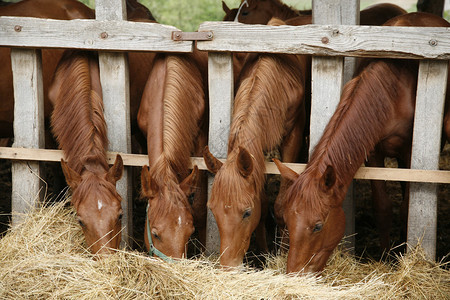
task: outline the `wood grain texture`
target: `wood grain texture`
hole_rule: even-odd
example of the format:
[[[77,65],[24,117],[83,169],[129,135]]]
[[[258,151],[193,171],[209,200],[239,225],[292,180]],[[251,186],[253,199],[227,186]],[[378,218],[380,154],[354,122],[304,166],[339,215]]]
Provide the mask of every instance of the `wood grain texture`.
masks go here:
[[[343,25],[316,25],[294,26],[282,26],[248,25],[231,22],[205,22],[200,25],[199,31],[212,31],[214,36],[213,41],[199,41],[197,45],[199,50],[245,52],[262,52],[304,54],[323,56],[344,56],[377,57],[408,58],[416,59],[421,58],[428,58],[448,60],[450,56],[450,28],[431,28],[395,27]],[[436,42],[430,44],[430,40]]]
[[[136,51],[140,50],[147,51],[178,52],[192,52],[193,43],[190,41],[171,41],[172,31],[180,31],[175,27],[153,23],[135,22],[111,20],[56,20],[20,17],[0,17],[0,46],[44,48],[74,48],[94,50],[121,51]],[[20,31],[15,30],[16,26],[20,26]],[[106,38],[102,38],[102,33],[106,33]]]
[[[35,148],[45,148],[44,131],[44,107],[41,50],[12,49],[11,54],[11,59],[13,75],[14,96],[15,100],[14,111],[14,147]],[[19,214],[13,214],[12,219],[13,227],[21,222],[21,214],[25,213],[38,205],[43,195],[40,194],[42,183],[40,176],[40,171],[39,162],[22,161],[22,162],[12,162],[12,211]]]
[[[444,61],[435,61],[425,60],[420,62],[418,81],[416,107],[414,122],[411,167],[412,169],[435,170],[439,169],[439,161],[445,94],[447,88],[448,62]],[[414,247],[421,240],[421,245],[424,249],[426,254],[430,259],[434,260],[436,253],[437,215],[437,185],[433,183],[412,183],[410,187],[410,196],[408,218],[408,236],[407,240],[410,247]]]
[[[209,120],[209,134],[208,145],[211,152],[214,156],[220,159],[226,159],[229,133],[233,108],[232,110],[234,96],[233,77],[233,62],[231,53],[218,53],[210,52],[208,55],[208,75],[209,97],[210,116]],[[220,237],[217,225],[213,214],[208,208],[207,223],[206,249],[208,253],[219,253],[220,245]],[[208,199],[209,199],[214,178],[211,174],[208,177]]]

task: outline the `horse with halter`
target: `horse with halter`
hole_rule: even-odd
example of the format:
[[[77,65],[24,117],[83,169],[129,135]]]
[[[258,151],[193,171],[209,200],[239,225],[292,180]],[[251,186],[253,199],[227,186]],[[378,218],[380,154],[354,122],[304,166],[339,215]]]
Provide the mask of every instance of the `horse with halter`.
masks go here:
[[[242,69],[236,94],[229,137],[227,161],[223,164],[211,154],[206,147],[204,154],[205,162],[209,170],[216,174],[214,180],[208,205],[216,219],[220,235],[220,263],[230,268],[242,263],[245,253],[248,249],[252,232],[256,232],[258,247],[263,251],[267,251],[264,222],[267,211],[267,202],[264,196],[263,188],[265,177],[264,151],[268,151],[279,147],[283,160],[292,162],[297,161],[301,146],[305,116],[304,101],[304,89],[307,60],[304,56],[267,54],[256,54],[248,57]],[[270,22],[271,26],[284,24],[281,20],[275,19]]]
[[[289,233],[290,243],[287,266],[287,272],[317,272],[323,269],[329,256],[343,236],[345,219],[342,203],[348,187],[359,167],[369,155],[369,160],[378,163],[381,157],[394,156],[408,164],[410,163],[412,133],[418,74],[418,62],[413,60],[395,59],[367,59],[357,76],[345,85],[340,102],[315,149],[305,170],[299,175],[284,165],[279,161],[275,161],[283,177],[293,182],[284,195],[284,217]],[[399,16],[388,21],[385,26],[450,27],[449,23],[438,16],[422,13],[412,13]],[[444,123],[444,131],[448,141],[450,138],[450,97],[447,93]]]
[[[186,257],[188,240],[196,228],[198,232],[200,241],[204,246],[206,238],[206,178],[204,172],[199,172],[196,165],[190,173],[191,164],[190,159],[191,155],[199,155],[207,143],[207,113],[208,108],[207,99],[207,53],[195,51],[190,54],[158,54],[156,58],[145,88],[138,114],[138,121],[139,127],[147,139],[149,166],[143,166],[141,176],[142,194],[148,201],[145,230],[145,243],[150,255],[155,255],[165,260]]]
[[[67,20],[76,18],[91,19],[95,17],[94,11],[76,0],[26,0],[0,8],[0,16],[21,16],[60,19]],[[3,100],[0,104],[0,137],[13,138],[12,128],[14,112],[14,102],[10,53],[10,48],[1,48],[0,53],[0,92]],[[152,65],[155,54],[147,52],[134,52],[128,54],[130,74],[130,109],[132,124],[132,132],[136,132],[133,128],[137,129],[137,113],[141,96]],[[64,50],[58,49],[42,49],[43,82],[44,92],[45,119],[49,120],[56,102],[59,106],[67,104],[60,99],[63,95],[53,91],[53,100],[50,99],[49,90],[56,85],[55,81],[51,87],[52,81],[57,65],[63,54]],[[84,221],[85,218],[90,218],[88,213],[80,213],[81,210],[85,210],[83,203],[91,203],[87,201],[78,201],[80,191],[73,195],[72,202],[77,209],[86,238],[87,244],[92,246],[92,252],[107,252],[106,248],[117,248],[119,243],[116,236],[112,242],[106,242],[99,239],[100,235],[106,229],[96,229],[94,223]],[[91,78],[99,78],[99,70],[91,60],[98,58],[84,52],[81,56],[89,57],[88,61],[83,68],[70,68],[71,61],[81,61],[77,54],[67,55],[61,63],[65,66],[54,79],[63,83],[63,76],[77,77],[82,70],[88,71]],[[67,183],[74,189],[81,190],[76,183],[75,187],[72,177],[85,171],[83,165],[87,163],[80,161],[86,159],[74,153],[68,163],[63,162],[62,167],[65,172]],[[152,22],[149,10],[134,0],[127,0],[127,14],[130,20],[142,22]],[[113,174],[109,178],[109,184],[99,182],[100,190],[106,193],[102,196],[110,199],[117,198],[115,187],[110,185],[116,180]],[[46,142],[48,147],[54,147],[53,137],[47,137]],[[63,150],[68,148],[70,138],[59,145]],[[97,102],[101,100],[101,90],[95,90]],[[118,173],[122,165],[119,158],[115,165]],[[87,85],[84,90],[73,90],[72,93],[87,93]],[[119,215],[120,201],[118,201],[119,205],[113,215]],[[102,211],[106,211],[106,202],[102,201]],[[101,165],[106,171],[107,165],[102,160]],[[56,137],[61,135],[62,131],[54,132]],[[95,190],[89,197],[93,197],[99,192]],[[91,205],[94,213],[100,209]],[[89,189],[85,187],[83,193],[88,193]],[[144,20],[138,17],[150,16]],[[84,95],[70,95],[75,98]],[[69,172],[67,168],[71,169],[75,172]],[[100,241],[94,245],[95,240]],[[70,88],[70,84],[66,88]]]
[[[122,215],[121,198],[116,190],[115,183],[121,178],[123,170],[122,156],[118,155],[114,164],[110,169],[107,162],[106,153],[108,142],[106,131],[106,125],[103,114],[103,103],[97,56],[92,52],[66,51],[57,68],[52,84],[49,89],[49,98],[54,107],[51,118],[52,130],[60,147],[64,152],[66,160],[61,159],[61,166],[67,182],[72,191],[71,202],[77,213],[77,217],[85,236],[87,245],[91,252],[98,254],[105,254],[111,252],[111,249],[118,249],[121,238],[121,221]]]

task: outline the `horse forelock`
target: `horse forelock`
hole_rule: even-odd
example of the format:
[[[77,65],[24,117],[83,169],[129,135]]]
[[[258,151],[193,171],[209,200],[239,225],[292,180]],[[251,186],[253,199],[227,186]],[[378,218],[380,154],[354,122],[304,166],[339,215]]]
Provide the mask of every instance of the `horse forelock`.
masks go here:
[[[116,189],[115,185],[103,178],[98,174],[88,171],[83,174],[81,182],[75,190],[72,195],[72,204],[77,210],[80,204],[80,203],[88,199],[96,201],[99,199],[92,195],[102,195],[102,201],[117,200],[120,204],[121,198]],[[88,194],[92,197],[87,197]]]
[[[179,182],[179,178],[168,161],[161,155],[157,162],[153,164],[150,170],[150,173],[158,186],[158,196],[157,205],[152,206],[151,214],[161,216],[171,212],[177,207],[186,207],[192,214],[192,209],[187,197],[180,187]]]
[[[108,142],[106,132],[106,125],[103,114],[103,104],[102,99],[96,91],[92,90],[88,56],[83,54],[64,58],[54,77],[62,79],[51,120],[53,132],[71,167],[80,174],[86,159],[95,160],[107,170],[108,166],[106,159],[106,148]]]
[[[163,142],[163,150],[166,161],[171,164],[175,172],[182,173],[181,177],[186,176],[190,162],[190,156],[199,133],[199,125],[204,117],[205,103],[205,99],[204,86],[201,74],[196,64],[187,58],[174,55],[170,55],[167,59],[167,69],[166,82],[164,94],[164,113]]]
[[[322,219],[325,219],[330,207],[329,202],[323,201],[324,197],[323,193],[318,188],[318,177],[314,174],[306,175],[312,170],[305,170],[299,177],[287,190],[284,199],[284,203],[285,211],[289,210],[296,211],[303,211],[309,213],[311,216],[320,215]]]
[[[288,199],[295,199],[295,191],[303,186],[302,194],[311,189],[319,189],[318,184],[305,184],[301,182],[320,178],[328,166],[332,166],[336,174],[336,183],[333,187],[339,198],[343,198],[347,187],[358,169],[381,138],[385,124],[392,117],[394,110],[394,103],[398,97],[396,84],[398,84],[400,73],[394,62],[382,60],[375,60],[356,77],[349,82],[344,88],[341,99],[335,113],[326,127],[323,135],[313,152],[306,169],[299,177],[292,189],[293,193]],[[305,201],[318,201],[310,199],[305,197]]]
[[[239,172],[236,166],[236,158],[231,157],[229,156],[224,164],[215,176],[213,188],[214,197],[210,197],[209,202],[209,206],[220,205],[224,205],[230,207],[238,205],[237,206],[243,209],[255,206],[255,201],[259,201],[260,197],[259,196],[263,188],[263,181],[253,173],[253,175],[245,180]]]

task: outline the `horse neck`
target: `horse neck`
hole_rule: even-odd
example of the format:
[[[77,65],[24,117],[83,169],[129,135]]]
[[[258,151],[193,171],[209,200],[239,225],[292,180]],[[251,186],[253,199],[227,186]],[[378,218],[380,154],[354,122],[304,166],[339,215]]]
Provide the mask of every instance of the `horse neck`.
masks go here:
[[[300,15],[300,12],[292,8],[278,0],[274,0],[276,1],[273,1],[274,8],[273,17],[276,17],[281,19],[282,20],[286,20]]]
[[[161,157],[161,164],[166,164],[170,166],[174,173],[179,175],[181,180],[188,175],[190,164],[190,157],[200,131],[199,126],[204,116],[205,104],[205,94],[202,76],[195,63],[191,61],[189,56],[175,55],[167,55],[165,67],[166,68],[164,84],[160,87],[164,89],[162,104],[163,113],[160,114],[162,119],[154,121],[162,124],[162,130],[161,135],[153,137],[163,146],[159,148],[148,149],[153,153],[148,153],[153,157]]]
[[[60,82],[59,90],[57,98],[54,104],[54,109],[51,120],[54,135],[55,135],[60,147],[64,152],[69,165],[76,171],[80,173],[87,165],[93,170],[103,169],[108,170],[108,164],[106,158],[106,149],[108,143],[106,129],[106,125],[103,114],[103,103],[100,90],[92,84],[93,77],[98,76],[98,68],[92,67],[94,63],[86,52],[74,52],[74,55],[70,54],[65,56],[55,75],[55,80]]]
[[[401,61],[397,62],[386,60],[376,60],[371,63],[356,77],[346,84],[343,91],[340,103],[325,130],[321,139],[315,148],[305,173],[313,173],[323,174],[328,165],[334,167],[338,184],[334,186],[341,186],[345,191],[358,169],[369,154],[382,137],[385,124],[390,120],[395,112],[395,102],[400,98],[397,92],[401,83],[401,77],[415,71],[405,67]]]
[[[288,94],[292,86],[298,87],[300,85],[298,76],[286,69],[286,65],[282,60],[282,56],[268,55],[261,55],[250,63],[252,63],[238,89],[235,101],[233,120],[230,129],[230,136],[228,146],[228,151],[229,155],[238,152],[239,146],[247,149],[253,156],[256,162],[257,168],[255,171],[257,177],[262,181],[264,180],[264,151],[268,151],[273,149],[281,143],[282,138],[285,134],[285,127],[290,115],[294,112],[289,111],[292,96]]]

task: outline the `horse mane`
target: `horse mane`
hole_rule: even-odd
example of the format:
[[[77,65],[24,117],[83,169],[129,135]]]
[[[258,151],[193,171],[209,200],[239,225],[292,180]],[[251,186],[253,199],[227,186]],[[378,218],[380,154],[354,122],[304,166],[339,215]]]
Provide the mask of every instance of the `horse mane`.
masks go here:
[[[108,164],[106,158],[106,150],[108,143],[106,125],[103,113],[103,104],[102,97],[91,87],[91,76],[89,64],[90,58],[94,55],[87,52],[76,51],[78,52],[68,51],[62,58],[55,74],[55,79],[59,78],[62,83],[60,86],[51,119],[52,130],[72,169],[79,173],[85,168],[85,164],[91,162],[95,162],[106,170],[108,169]]]
[[[317,211],[321,211],[325,205],[331,205],[320,200],[316,179],[320,178],[330,164],[336,173],[335,193],[341,193],[336,196],[342,201],[346,190],[356,172],[370,152],[381,139],[385,123],[391,118],[394,111],[394,103],[398,96],[397,85],[401,76],[401,70],[408,67],[408,63],[401,61],[379,59],[373,61],[357,76],[345,85],[340,102],[334,114],[325,129],[322,137],[313,152],[306,169],[293,184],[285,198],[292,201],[298,191],[312,196],[303,198],[310,200],[307,204]]]
[[[228,146],[228,157],[224,166],[234,166],[227,168],[227,175],[222,177],[218,172],[215,184],[222,185],[222,189],[230,189],[230,193],[236,192],[240,195],[244,189],[240,180],[241,176],[235,166],[240,145],[245,148],[254,157],[253,176],[257,190],[261,191],[264,183],[264,151],[271,150],[280,144],[285,134],[290,102],[293,90],[299,88],[299,82],[303,81],[299,71],[287,61],[285,55],[261,54],[255,59],[251,61],[248,74],[241,82],[235,98],[233,119],[231,125]],[[240,197],[240,201],[250,201],[250,197]],[[220,175],[223,180],[217,180]]]
[[[163,135],[163,151],[160,155],[158,160],[152,164],[151,171],[158,183],[162,185],[166,185],[169,174],[175,174],[178,178],[177,182],[181,181],[189,174],[190,156],[193,150],[195,141],[199,133],[199,124],[203,117],[205,106],[205,95],[202,74],[190,55],[166,55],[166,61],[167,71],[165,79],[164,94]],[[177,178],[170,178],[174,180]]]
[[[130,18],[135,19],[146,19],[154,21],[156,21],[154,17],[148,8],[136,0],[126,0],[127,14],[127,18],[130,19]]]
[[[308,12],[310,11],[303,11],[297,10],[285,4],[279,0],[272,0],[272,1],[276,7],[280,10],[275,10],[273,16],[283,20],[306,14],[312,14]]]

